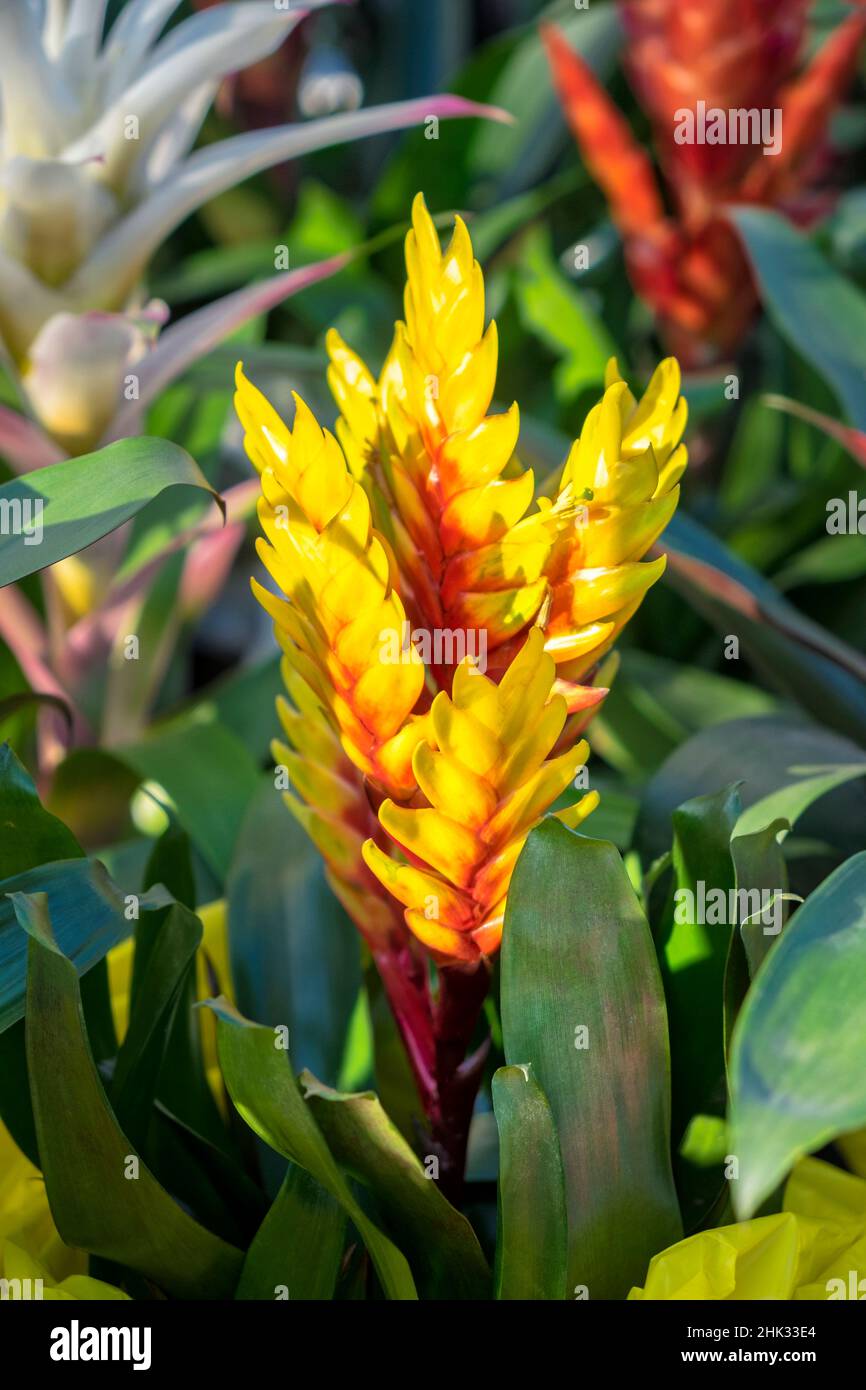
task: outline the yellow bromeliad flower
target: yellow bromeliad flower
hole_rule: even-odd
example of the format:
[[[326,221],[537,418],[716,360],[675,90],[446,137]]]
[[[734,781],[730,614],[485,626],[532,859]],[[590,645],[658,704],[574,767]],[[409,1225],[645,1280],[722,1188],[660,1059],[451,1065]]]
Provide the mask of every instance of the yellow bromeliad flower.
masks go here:
[[[536,626],[497,686],[466,659],[456,669],[451,697],[443,691],[436,696],[429,715],[433,741],[417,744],[412,766],[425,806],[402,807],[387,799],[379,809],[379,822],[412,862],[398,864],[369,839],[364,846],[364,859],[386,889],[404,905],[406,925],[442,964],[473,963],[498,949],[510,876],[530,830],[572,781],[589,750],[585,741],[557,757],[548,757],[562,732],[568,711],[565,698],[552,692],[556,667]],[[572,807],[556,814],[574,829],[598,803],[598,792],[590,792]]]
[[[324,855],[333,887],[372,944],[395,937],[395,914],[382,885],[404,905],[409,928],[441,961],[466,966],[497,947],[510,870],[528,831],[565,787],[586,750],[569,749],[606,689],[578,683],[599,678],[599,663],[665,564],[641,560],[675,510],[686,456],[681,440],[687,412],[674,359],[661,363],[638,401],[610,362],[603,395],[569,454],[556,494],[532,507],[535,479],[516,459],[518,409],[489,414],[497,370],[496,323],[484,324],[484,281],[461,219],[445,251],[419,193],[406,243],[405,313],[378,381],[334,331],[328,336],[330,384],[341,413],[334,438],[298,398],[291,430],[238,367],[236,403],[248,455],[262,476],[260,556],[281,594],[254,583],[255,594],[274,619],[290,702],[279,702],[285,740],[274,743],[274,755],[292,779],[286,801]],[[460,644],[432,645],[427,670],[409,634],[463,636],[463,651],[483,652],[489,676],[460,664]],[[418,863],[404,870],[389,859],[395,841]],[[524,772],[512,747],[528,745]],[[455,742],[443,747],[446,722]],[[595,804],[586,797],[579,818]]]
[[[642,399],[633,397],[611,362],[604,394],[572,450],[555,494],[534,503],[535,478],[517,461],[518,407],[491,414],[497,367],[496,324],[485,325],[484,284],[466,227],[459,218],[445,251],[419,194],[406,242],[405,312],[378,380],[336,333],[329,334],[329,381],[340,411],[334,439],[298,397],[291,429],[238,367],[236,403],[248,455],[262,477],[259,553],[277,592],[253,582],[254,593],[274,620],[288,700],[278,702],[285,739],[273,743],[274,758],[290,775],[285,801],[323,854],[332,886],[371,948],[409,1055],[427,1119],[430,1151],[443,1157],[446,1178],[459,1184],[474,1093],[484,1054],[465,1060],[489,978],[482,964],[499,946],[511,873],[528,834],[569,785],[588,752],[578,735],[605,694],[602,659],[664,565],[642,560],[677,505],[685,411],[676,361],[662,362]],[[592,792],[558,815],[575,828],[598,802]],[[434,993],[423,952],[440,967]]]
[[[354,477],[364,484],[374,504],[377,522],[396,552],[412,619],[434,629],[483,629],[493,672],[505,670],[527,625],[540,619],[557,666],[560,688],[573,711],[597,703],[597,697],[574,682],[589,677],[664,566],[664,559],[638,564],[675,511],[686,453],[680,442],[687,416],[676,359],[661,362],[640,402],[634,399],[612,360],[608,365],[604,398],[592,412],[567,461],[557,495],[530,511],[536,480],[514,457],[519,425],[517,404],[502,414],[488,414],[495,386],[498,348],[495,322],[484,327],[484,283],[465,224],[457,217],[452,241],[444,251],[420,193],[415,200],[406,246],[405,322],[397,322],[393,344],[378,380],[334,330],[328,336],[330,386],[342,414],[336,428]],[[448,672],[433,670],[446,687]]]

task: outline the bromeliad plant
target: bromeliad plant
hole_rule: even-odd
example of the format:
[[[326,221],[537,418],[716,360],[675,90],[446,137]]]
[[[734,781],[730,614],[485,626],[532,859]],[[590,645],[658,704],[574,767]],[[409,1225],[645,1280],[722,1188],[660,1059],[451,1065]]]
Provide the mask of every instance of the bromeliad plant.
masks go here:
[[[650,120],[662,182],[661,187],[651,159],[632,134],[626,120],[584,60],[553,24],[542,29],[556,92],[588,168],[607,198],[610,214],[623,239],[627,266],[634,288],[652,308],[667,342],[686,367],[696,367],[736,351],[759,307],[757,292],[743,247],[725,212],[732,203],[779,209],[799,225],[811,225],[832,208],[834,199],[827,177],[830,161],[828,126],[853,77],[866,26],[862,5],[847,16],[808,63],[801,64],[809,7],[805,0],[764,4],[754,0],[621,0],[620,8],[626,35],[624,62],[633,89]],[[747,121],[771,116],[776,147],[767,151],[756,137],[720,135],[714,130],[690,135],[682,113],[698,121],[701,111]]]
[[[606,390],[569,454],[555,492],[531,509],[535,478],[517,461],[518,408],[489,414],[496,381],[497,325],[485,325],[483,279],[461,219],[445,251],[419,194],[406,244],[405,312],[378,380],[335,332],[329,337],[330,381],[340,412],[336,442],[298,397],[291,430],[238,368],[236,403],[249,456],[262,476],[260,556],[280,593],[253,582],[256,594],[275,622],[288,695],[279,710],[287,741],[273,746],[292,783],[285,801],[327,860],[330,882],[373,954],[408,1052],[428,1125],[428,1141],[449,1191],[460,1191],[471,1110],[486,1057],[486,1043],[467,1058],[500,942],[511,873],[531,829],[571,785],[589,750],[579,735],[605,695],[603,659],[665,564],[641,560],[675,511],[686,454],[681,441],[686,416],[676,361],[663,361],[638,401],[610,363]],[[594,808],[599,797],[593,792],[553,814],[574,830]],[[438,966],[438,985],[431,991],[427,959]]]
[[[307,5],[278,6],[264,1],[218,4],[162,33],[180,0],[131,0],[104,34],[106,0],[23,0],[0,13],[2,123],[2,209],[0,229],[0,339],[35,426],[3,409],[0,443],[12,464],[24,470],[67,453],[83,453],[105,440],[136,432],[144,408],[167,382],[240,324],[342,264],[338,259],[303,274],[283,274],[201,311],[156,339],[169,314],[165,305],[143,297],[142,278],[152,256],[175,228],[204,203],[259,171],[324,147],[415,124],[433,116],[463,116],[478,108],[451,96],[435,96],[334,117],[244,133],[190,153],[222,79],[274,51],[308,14],[331,0],[311,0]],[[135,395],[123,389],[131,371],[139,380]]]

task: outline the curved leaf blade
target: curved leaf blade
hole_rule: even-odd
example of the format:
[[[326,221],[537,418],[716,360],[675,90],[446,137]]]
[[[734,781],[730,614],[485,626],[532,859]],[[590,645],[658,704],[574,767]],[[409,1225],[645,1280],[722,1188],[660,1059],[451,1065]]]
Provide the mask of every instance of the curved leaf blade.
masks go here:
[[[241,1268],[242,1254],[201,1226],[171,1199],[140,1159],[137,1178],[127,1179],[130,1158],[139,1158],[109,1107],[87,1040],[76,969],[53,938],[46,896],[16,894],[13,900],[18,920],[30,940],[26,1024],[27,1056],[39,1148],[51,1211],[64,1242],[133,1268],[179,1298],[231,1297]]]
[[[11,519],[0,541],[0,587],[17,581],[79,551],[121,526],[161,493],[177,486],[200,488],[210,494],[222,509],[222,499],[214,492],[189,454],[166,439],[141,437],[122,440],[99,451],[63,461],[0,485],[0,507]]]
[[[733,1184],[733,1203],[739,1219],[750,1217],[798,1159],[840,1135],[866,1125],[866,1034],[863,1027],[863,1000],[866,995],[866,852],[861,852],[842,864],[800,907],[757,973],[734,1030],[730,1066],[732,1151],[739,1159],[739,1180]]]
[[[323,1085],[307,1070],[299,1076],[308,1103],[337,1162],[372,1190],[389,1229],[398,1234],[416,1275],[421,1298],[482,1299],[489,1295],[490,1272],[471,1224],[444,1197],[372,1092],[348,1094]]]
[[[252,1130],[276,1151],[306,1170],[334,1197],[361,1234],[388,1297],[401,1300],[417,1299],[415,1284],[404,1256],[365,1214],[356,1201],[299,1090],[286,1051],[279,1046],[274,1030],[246,1020],[224,998],[207,1002],[217,1017],[218,1055],[226,1084],[235,1107]]]
[[[651,935],[617,850],[609,843],[580,837],[550,817],[533,830],[517,864],[509,890],[501,965],[502,1027],[507,1062],[530,1063],[549,1100],[559,1135],[564,1166],[568,1217],[568,1287],[584,1286],[592,1299],[621,1298],[642,1277],[653,1253],[680,1238],[682,1230],[670,1160],[670,1072],[664,995]]]
[[[500,1162],[495,1287],[497,1300],[564,1300],[566,1293],[567,1253],[567,1220],[564,1174],[557,1131],[549,1103],[528,1065],[503,1066],[495,1072],[492,1083],[493,1104],[499,1133]]]

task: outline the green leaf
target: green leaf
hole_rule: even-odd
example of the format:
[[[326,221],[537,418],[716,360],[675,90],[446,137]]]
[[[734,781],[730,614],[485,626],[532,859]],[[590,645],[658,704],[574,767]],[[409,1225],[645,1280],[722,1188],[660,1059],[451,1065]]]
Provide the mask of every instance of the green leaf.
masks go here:
[[[372,1190],[387,1230],[398,1238],[410,1261],[422,1298],[459,1300],[488,1298],[491,1274],[471,1225],[445,1198],[371,1091],[347,1095],[323,1085],[307,1070],[299,1078],[308,1103],[335,1159],[353,1176]]]
[[[788,219],[775,212],[755,207],[738,207],[730,215],[745,244],[768,313],[789,343],[815,368],[840,399],[852,423],[866,429],[866,395],[862,387],[866,370],[866,298],[851,281],[838,274],[803,233],[796,230]]]
[[[175,904],[155,921],[140,920],[136,938],[135,986],[128,1029],[118,1054],[111,1090],[112,1101],[118,1123],[139,1149],[145,1144],[151,1114],[173,1024],[202,936],[202,927],[197,917],[181,904]]]
[[[733,923],[729,919],[729,894],[735,883],[729,842],[739,814],[739,795],[734,787],[688,801],[674,812],[673,862],[675,886],[670,915],[659,943],[670,1025],[673,1078],[673,1138],[678,1143],[695,1113],[723,1114],[725,1105],[725,1074],[723,1036],[723,990],[725,966]]]
[[[57,1228],[67,1244],[128,1266],[146,1276],[177,1298],[230,1298],[241,1268],[242,1254],[200,1226],[171,1199],[140,1159],[137,1179],[125,1175],[131,1171],[130,1159],[138,1157],[111,1110],[90,1051],[86,1033],[75,966],[60,949],[53,935],[46,896],[16,894],[13,900],[18,919],[30,941],[26,1020],[27,1055],[39,1147],[49,1202]]]
[[[675,1166],[686,1231],[696,1229],[716,1199],[723,1182],[722,1171],[692,1164],[681,1150],[681,1141],[696,1113],[724,1115],[726,1100],[725,1030],[726,982],[729,952],[735,926],[730,909],[730,894],[735,882],[729,842],[741,807],[736,789],[730,789],[687,801],[673,813],[673,845],[674,893],[657,939],[670,1026],[673,1110],[672,1135],[678,1154]]]
[[[44,893],[47,897],[55,935],[60,948],[78,973],[83,974],[131,931],[131,923],[124,917],[124,899],[101,864],[82,858],[43,865],[0,881],[0,1032],[23,1017],[27,971],[27,943],[19,928],[10,895]]]
[[[759,966],[783,927],[785,919],[788,882],[787,866],[779,840],[780,835],[790,827],[789,821],[781,818],[772,821],[762,829],[746,834],[735,833],[731,841],[731,853],[734,865],[737,893],[762,894],[762,900],[772,904],[772,921],[762,920],[769,914],[750,915],[750,920],[739,922],[739,931],[747,960],[749,977],[753,979]]]
[[[261,777],[254,762],[240,741],[217,723],[183,719],[157,730],[140,742],[117,750],[118,757],[131,766],[142,779],[152,781],[167,790],[176,810],[177,818],[221,884],[224,880],[247,807],[261,784]]]
[[[124,439],[101,450],[42,468],[0,486],[0,504],[5,503],[11,516],[20,515],[25,527],[30,521],[30,532],[3,536],[0,546],[0,587],[16,581],[81,550],[122,525],[167,489],[180,486],[204,489],[222,506],[221,499],[215,494],[189,454],[166,439],[139,437]]]
[[[320,855],[269,781],[252,799],[239,834],[226,885],[231,960],[238,1004],[243,1013],[272,1024],[283,1023],[289,1026],[295,1063],[324,1076],[329,1083],[337,1080],[346,1033],[361,985],[358,933],[326,883]]]
[[[32,779],[9,745],[5,743],[0,746],[0,795],[2,802],[0,825],[0,880],[50,861],[75,858],[84,854],[74,836],[61,821],[42,807]]]
[[[585,1286],[593,1299],[622,1298],[642,1278],[652,1255],[680,1238],[681,1226],[669,1159],[670,1075],[664,996],[650,933],[621,860],[613,845],[575,835],[554,819],[547,819],[531,833],[516,867],[509,890],[501,966],[502,1023],[506,1060],[515,1065],[530,1064],[550,1103],[559,1136],[565,1175],[568,1216],[568,1287]]]
[[[838,1136],[866,1125],[866,1032],[863,1027],[863,1000],[866,995],[866,853],[859,853],[837,869],[801,906],[757,973],[734,1030],[730,1074],[731,1094],[730,1117],[732,1151],[739,1159],[739,1180],[733,1184],[733,1200],[739,1220],[751,1216],[801,1156],[815,1151]]]
[[[866,762],[812,768],[805,766],[789,768],[790,782],[763,797],[743,811],[737,823],[736,835],[744,835],[766,826],[771,820],[784,819],[792,827],[812,805],[830,792],[846,783],[866,775]]]
[[[493,1102],[499,1134],[500,1173],[499,1177],[495,1291],[498,1300],[562,1300],[566,1297],[567,1247],[567,1220],[564,1173],[555,1122],[549,1103],[528,1064],[502,1067],[495,1072],[492,1083]]]
[[[694,518],[681,511],[671,519],[657,548],[669,556],[663,583],[671,587],[725,638],[736,635],[752,666],[772,689],[783,692],[824,724],[865,744],[866,740],[866,686],[863,679],[864,657],[795,608],[762,576],[734,554]]]
[[[836,847],[841,857],[860,849],[863,837],[858,827],[866,821],[866,789],[855,783],[846,786],[847,771],[860,765],[863,755],[856,743],[787,713],[772,716],[737,719],[702,730],[682,744],[645,787],[634,840],[646,863],[652,861],[669,849],[673,811],[686,800],[730,783],[733,756],[744,775],[740,793],[744,808],[736,828],[737,835],[760,829],[781,816],[792,822],[802,813],[804,834],[818,834]],[[818,783],[803,788],[802,783],[826,776],[826,798],[810,812],[802,804],[814,798]],[[753,819],[751,808],[760,803]]]
[[[347,1217],[338,1202],[303,1168],[291,1162],[282,1186],[248,1250],[235,1297],[240,1300],[272,1300],[285,1296],[293,1301],[330,1301],[333,1297],[341,1264]]]
[[[218,1054],[223,1075],[233,1103],[248,1125],[272,1148],[307,1171],[336,1199],[358,1230],[370,1254],[387,1297],[411,1301],[418,1298],[408,1264],[396,1246],[369,1220],[355,1199],[298,1088],[287,1054],[274,1030],[246,1020],[223,998],[207,1002],[217,1016]]]
[[[573,400],[586,388],[603,386],[605,367],[609,357],[618,355],[616,346],[602,322],[592,310],[585,294],[569,281],[553,258],[548,230],[536,225],[525,235],[516,277],[516,299],[524,327],[538,338],[559,360],[553,374],[557,398],[563,401]]]

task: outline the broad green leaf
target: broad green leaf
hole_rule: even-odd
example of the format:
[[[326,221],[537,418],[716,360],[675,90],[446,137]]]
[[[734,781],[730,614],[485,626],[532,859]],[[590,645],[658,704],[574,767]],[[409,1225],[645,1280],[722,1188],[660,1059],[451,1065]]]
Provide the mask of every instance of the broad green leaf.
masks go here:
[[[269,1146],[307,1171],[335,1198],[359,1232],[366,1245],[387,1297],[401,1300],[416,1300],[415,1284],[404,1256],[366,1215],[356,1201],[298,1088],[287,1054],[276,1031],[243,1018],[225,999],[208,1001],[217,1018],[218,1054],[223,1075],[234,1105],[246,1122]]]
[[[156,1095],[174,1117],[211,1144],[224,1148],[226,1139],[224,1126],[207,1079],[199,1016],[194,1009],[197,998],[195,957],[195,952],[177,979],[178,992],[176,1001],[171,1007],[170,1032],[163,1042],[164,1053]],[[145,889],[162,883],[177,901],[171,913],[181,934],[195,935],[194,917],[186,910],[194,907],[196,900],[195,878],[189,838],[179,825],[172,823],[158,840],[145,868],[142,882]],[[137,934],[131,994],[132,1010],[138,1007],[139,966],[146,966],[148,973],[153,969],[149,951],[143,948],[147,938],[141,925]]]
[[[112,1104],[119,1124],[140,1150],[145,1144],[152,1107],[157,1094],[160,1072],[166,1058],[169,1039],[202,936],[201,922],[189,909],[179,904],[175,904],[154,921],[140,920],[136,936],[136,958],[135,985],[128,1029],[118,1054],[111,1087]]]
[[[12,877],[52,860],[83,857],[83,852],[75,838],[62,821],[43,808],[31,778],[8,744],[2,744],[0,750],[0,878]],[[20,1149],[38,1167],[38,1149],[27,1078],[23,1017],[4,1029],[0,1026],[0,1116]],[[7,939],[0,936],[0,953],[4,945],[14,945],[20,936],[16,926],[14,936]],[[22,974],[18,984],[23,992],[25,982]]]
[[[681,1226],[670,1161],[670,1072],[664,995],[649,929],[617,851],[610,844],[576,835],[550,817],[532,832],[516,866],[509,891],[501,966],[502,1029],[507,1063],[530,1064],[549,1101],[558,1132],[564,1168],[568,1216],[568,1290],[585,1285],[591,1299],[621,1298],[642,1278],[651,1255],[680,1238]]]
[[[739,814],[739,798],[735,787],[684,802],[673,815],[674,899],[659,944],[670,1026],[673,1087],[673,1138],[678,1143],[695,1113],[725,1113],[725,1073],[723,1031],[723,998],[725,965],[733,925],[729,911],[734,872],[729,843]]]
[[[750,1217],[800,1157],[866,1124],[866,1031],[863,1026],[863,1000],[866,995],[866,853],[859,853],[838,868],[800,907],[757,973],[734,1030],[730,1070],[730,1119],[732,1152],[739,1160],[739,1178],[733,1185],[733,1199],[739,1220]]]
[[[320,1183],[301,1167],[291,1162],[282,1186],[249,1247],[235,1297],[240,1300],[271,1300],[278,1299],[327,1301],[332,1300],[340,1269],[345,1238],[346,1216],[341,1206]]]
[[[125,916],[124,899],[100,863],[80,858],[42,865],[0,881],[0,1032],[23,1016],[27,968],[27,941],[19,929],[9,894],[44,893],[47,897],[55,936],[59,946],[79,974],[83,974],[131,931],[132,924]]]
[[[361,981],[358,933],[327,885],[319,853],[289,811],[269,780],[251,801],[238,837],[226,884],[232,971],[239,1008],[246,1014],[273,1024],[289,1025],[294,1061],[332,1082],[337,1080],[348,1025],[358,997]]]
[[[866,394],[862,388],[866,369],[866,297],[853,283],[835,271],[809,239],[778,212],[755,207],[738,207],[730,214],[745,244],[767,312],[786,339],[818,372],[838,396],[853,424],[866,429]]]
[[[564,1172],[555,1122],[549,1103],[528,1064],[500,1067],[493,1076],[492,1095],[499,1135],[500,1170],[499,1175],[495,1291],[498,1300],[565,1300],[568,1246]]]
[[[232,1294],[243,1261],[240,1252],[207,1231],[175,1203],[140,1159],[112,1113],[88,1045],[75,966],[64,954],[53,935],[46,895],[15,894],[13,900],[19,922],[30,939],[26,1021],[27,1054],[40,1157],[53,1218],[65,1243],[137,1270],[177,1298],[227,1298]],[[138,1177],[130,1177],[132,1159],[138,1160]]]
[[[117,750],[118,757],[131,766],[142,779],[154,782],[167,791],[176,809],[177,818],[221,884],[224,880],[247,807],[261,784],[261,778],[256,765],[240,741],[217,723],[183,719],[155,731],[139,742]]]
[[[482,1299],[489,1296],[490,1272],[471,1225],[445,1198],[387,1114],[373,1092],[346,1094],[323,1085],[307,1070],[299,1078],[308,1103],[335,1159],[353,1176],[371,1189],[386,1227],[399,1240],[411,1264],[422,1299]]]
[[[780,818],[772,821],[762,829],[743,834],[736,831],[731,841],[731,853],[734,865],[737,894],[749,894],[752,899],[749,905],[748,920],[739,920],[739,931],[745,952],[750,979],[754,977],[760,964],[784,927],[789,899],[787,867],[779,837],[789,829],[790,821]],[[756,913],[757,904],[754,894],[760,895],[761,904],[767,903],[767,910]]]
[[[729,784],[733,770],[741,769],[743,780],[740,793],[744,808],[736,828],[737,835],[759,829],[780,816],[792,821],[802,814],[802,834],[819,836],[835,846],[841,856],[856,852],[863,845],[860,827],[866,820],[866,788],[855,779],[845,786],[844,770],[857,767],[862,762],[862,750],[846,738],[787,713],[769,716],[737,719],[702,730],[683,743],[651,779],[644,792],[634,840],[646,862],[650,862],[670,848],[671,817],[678,805],[696,796]],[[814,800],[817,783],[798,792],[797,788],[814,777],[834,778],[839,773],[839,785],[828,784],[825,797],[813,810],[802,808],[802,798]],[[750,807],[762,803],[753,821]],[[769,798],[785,791],[779,800]]]
[[[60,820],[43,808],[31,777],[8,744],[4,743],[0,747],[0,832],[0,879],[9,877],[46,862],[83,856],[83,852],[74,836]]]
[[[31,472],[0,486],[0,502],[14,519],[20,515],[26,530],[4,535],[0,544],[0,587],[20,579],[81,550],[122,525],[168,488],[193,487],[207,491],[220,502],[189,454],[167,440],[145,437],[123,439],[97,452],[70,459]]]
[[[743,811],[738,821],[735,833],[739,836],[749,834],[765,826],[772,820],[785,819],[792,827],[814,803],[839,786],[866,775],[866,762],[820,767],[799,766],[790,768],[791,782],[766,795]]]
[[[664,581],[724,637],[738,636],[742,652],[771,688],[784,693],[824,724],[862,743],[866,743],[866,686],[863,679],[863,656],[788,603],[767,580],[734,554],[694,518],[681,511],[670,522],[657,547],[669,556]]]
[[[675,1166],[686,1231],[696,1229],[715,1200],[723,1182],[722,1170],[692,1165],[679,1146],[696,1113],[724,1115],[726,1101],[725,1028],[726,981],[729,952],[735,924],[730,894],[735,882],[729,841],[740,810],[737,789],[731,789],[687,801],[673,813],[673,895],[657,940],[668,1011],[672,1067],[673,1141],[678,1153]]]

